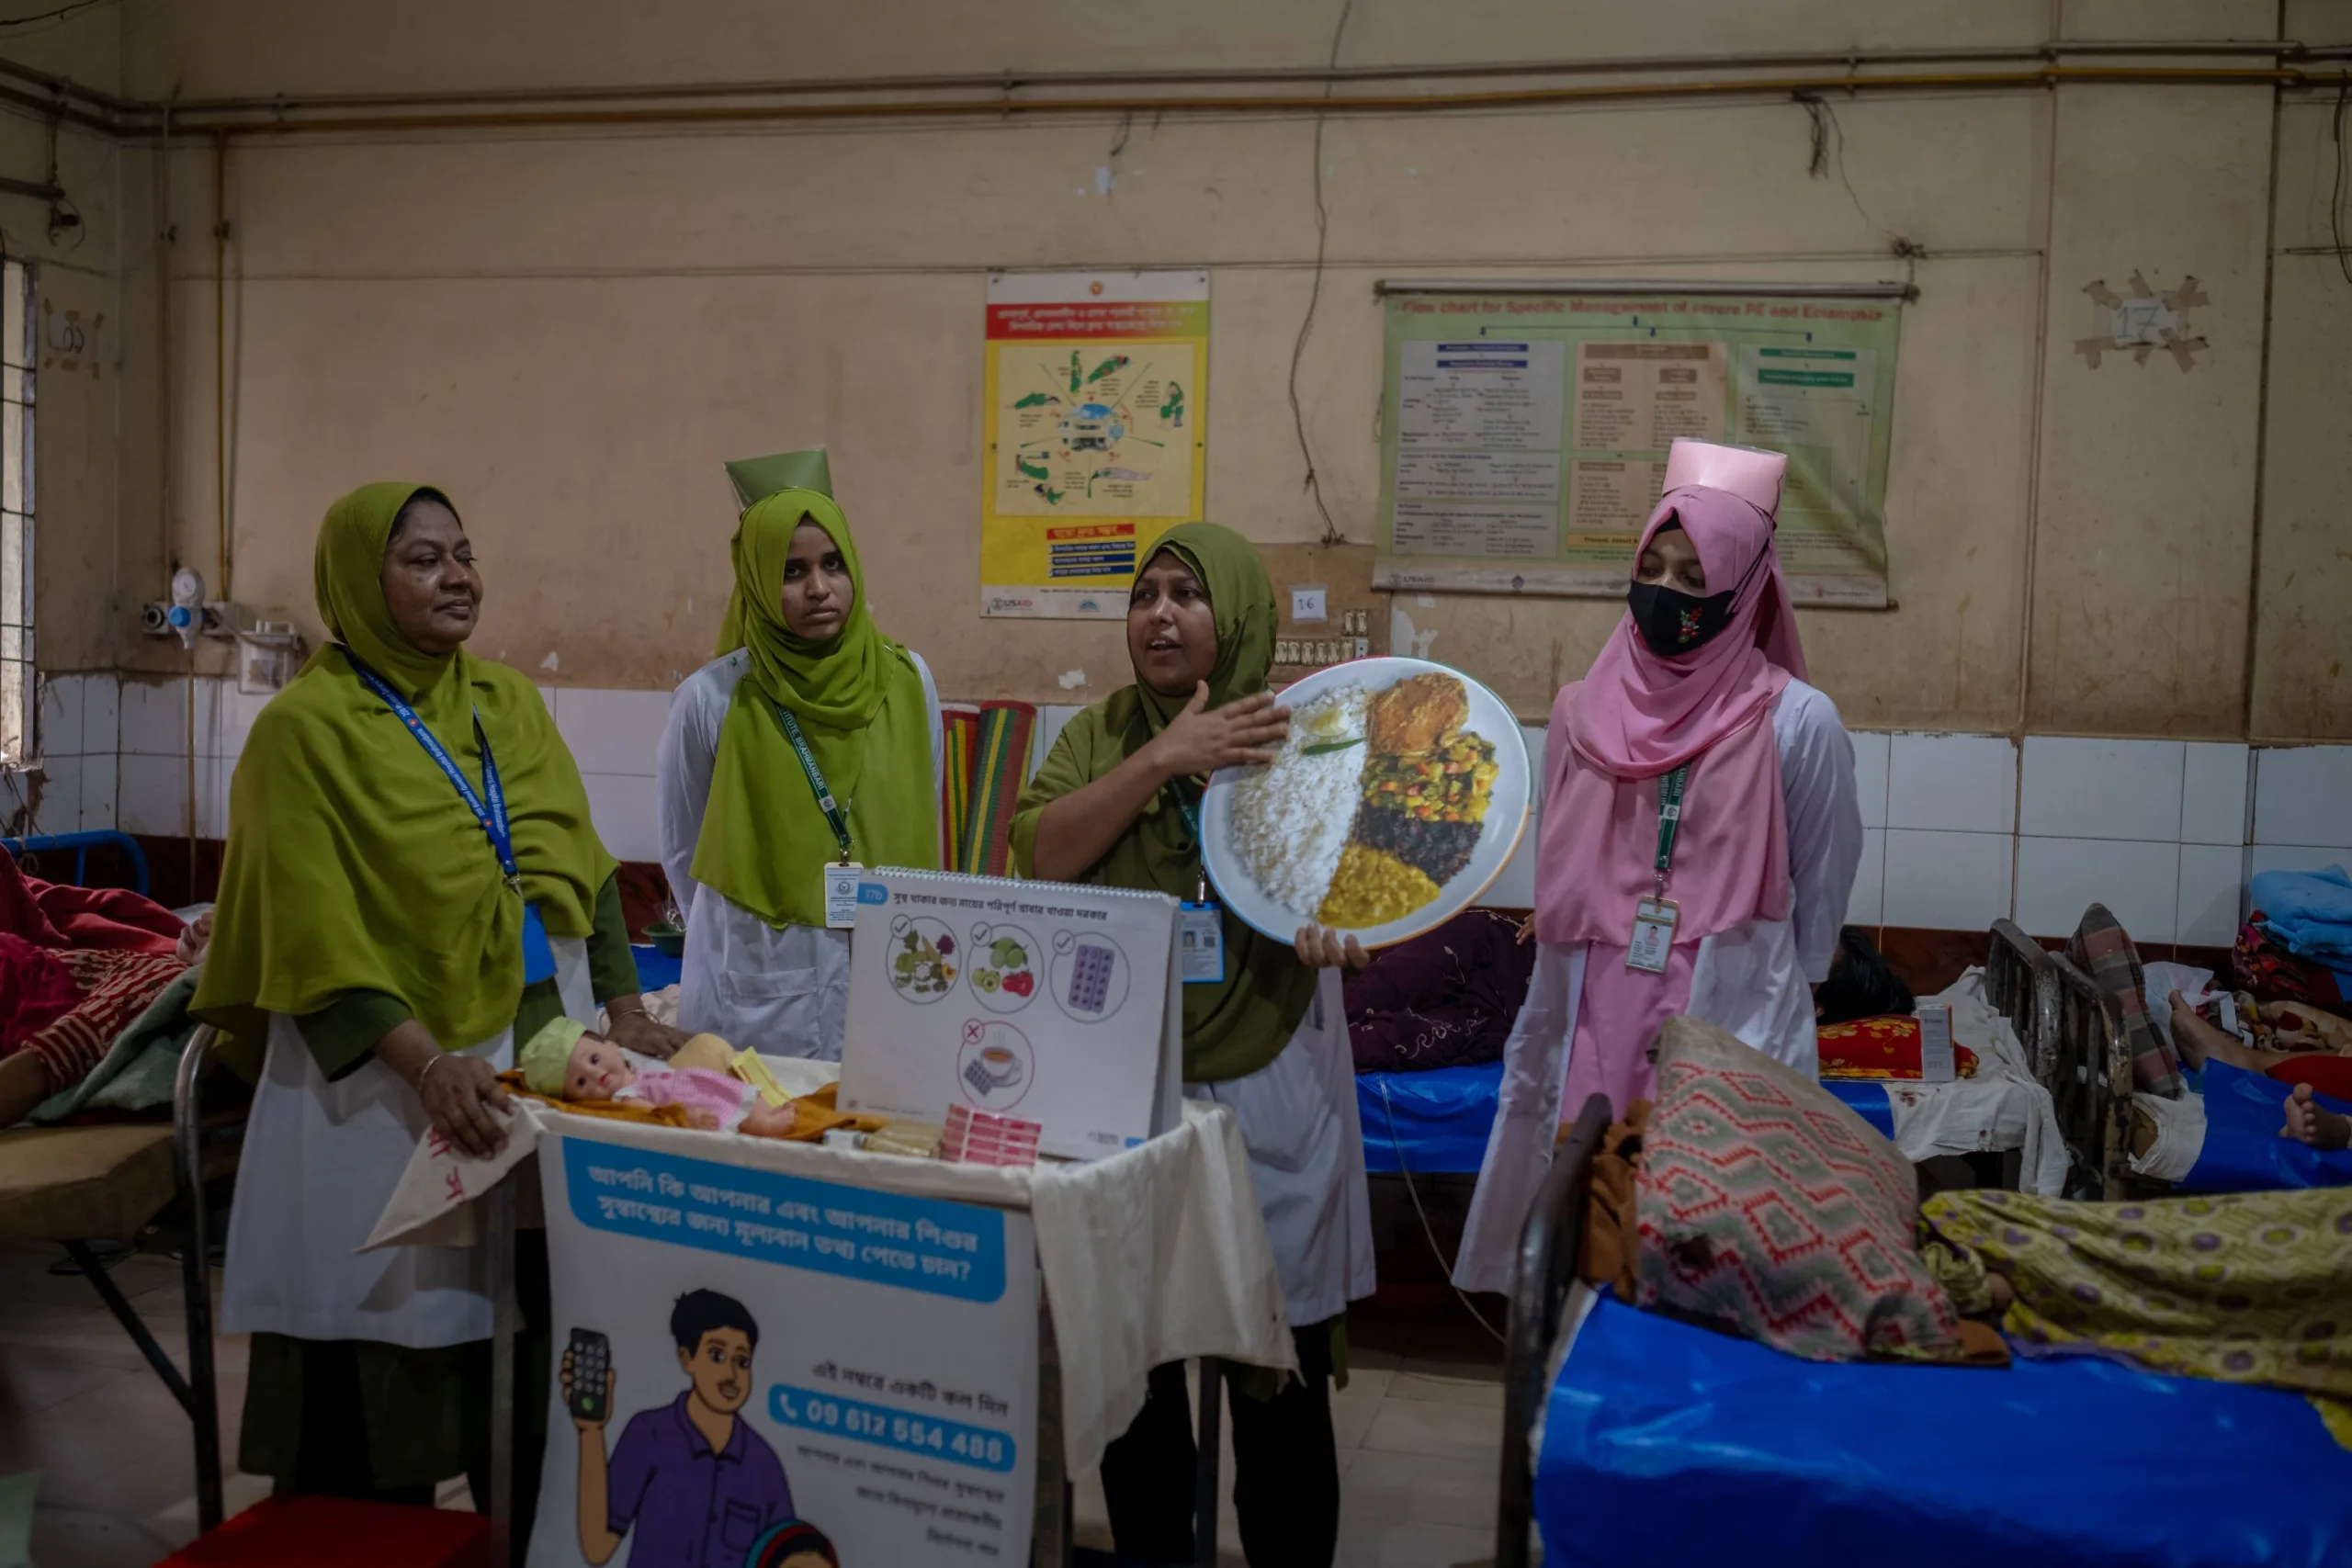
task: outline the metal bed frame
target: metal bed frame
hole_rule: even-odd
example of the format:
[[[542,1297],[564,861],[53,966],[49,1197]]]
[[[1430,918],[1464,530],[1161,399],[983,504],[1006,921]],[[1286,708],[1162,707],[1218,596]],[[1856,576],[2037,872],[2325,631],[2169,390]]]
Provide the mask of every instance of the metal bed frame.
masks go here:
[[[98,847],[109,847],[120,851],[130,862],[135,880],[134,890],[144,897],[149,892],[149,867],[142,849],[129,833],[108,829],[0,839],[0,848],[19,858],[28,854],[70,849],[75,851],[74,882],[81,885],[86,873],[87,851]]]
[[[2034,1077],[2048,1087],[2059,1038],[2059,984],[2052,955],[2010,919],[1997,919],[1990,929],[1985,966],[1985,998],[2010,1022],[2017,1032]]]
[[[1563,1314],[1580,1255],[1592,1163],[1612,1118],[1608,1098],[1596,1093],[1587,1099],[1566,1142],[1557,1148],[1522,1229],[1507,1322],[1502,1433],[1495,1568],[1528,1568],[1533,1514],[1534,1461],[1533,1428],[1544,1404]]]
[[[2136,1180],[2129,1171],[2128,1112],[2134,1084],[2132,1053],[2118,997],[2064,954],[2050,954],[2057,996],[2055,1040],[2048,1074],[2041,1080],[2052,1095],[2071,1163],[2066,1197],[2111,1200],[2126,1196]]]

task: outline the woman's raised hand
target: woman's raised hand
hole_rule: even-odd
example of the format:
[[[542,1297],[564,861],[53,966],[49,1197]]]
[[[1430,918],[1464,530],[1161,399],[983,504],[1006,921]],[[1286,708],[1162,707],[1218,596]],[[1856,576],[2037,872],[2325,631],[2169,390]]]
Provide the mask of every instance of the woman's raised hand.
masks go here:
[[[1225,766],[1271,762],[1274,757],[1271,748],[1279,744],[1287,733],[1288,709],[1278,705],[1272,694],[1259,694],[1208,710],[1209,686],[1203,681],[1184,708],[1151,743],[1161,769],[1171,778],[1210,773]]]

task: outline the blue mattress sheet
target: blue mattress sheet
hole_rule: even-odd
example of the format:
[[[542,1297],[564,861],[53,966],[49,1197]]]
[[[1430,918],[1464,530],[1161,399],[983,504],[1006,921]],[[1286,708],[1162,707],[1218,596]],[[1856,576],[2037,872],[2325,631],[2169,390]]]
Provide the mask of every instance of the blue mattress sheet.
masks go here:
[[[2237,1192],[2352,1184],[2352,1150],[2321,1151],[2279,1135],[2284,1121],[2283,1105],[2294,1086],[2210,1059],[2201,1076],[2206,1121],[2205,1139],[2195,1166],[2176,1185],[2182,1192]],[[2340,1114],[2352,1114],[2352,1105],[2315,1093],[2319,1105]]]
[[[1877,1132],[1891,1140],[1894,1134],[1891,1106],[1883,1083],[1871,1080],[1833,1079],[1822,1081],[1822,1086],[1842,1103],[1855,1111]]]
[[[1367,1171],[1380,1174],[1476,1173],[1479,1170],[1498,1104],[1503,1065],[1499,1062],[1410,1073],[1359,1073],[1356,1081]]]
[[[1497,1063],[1409,1073],[1359,1073],[1356,1081],[1368,1172],[1379,1174],[1476,1173],[1480,1167],[1498,1102],[1503,1064]],[[1884,1136],[1893,1136],[1892,1109],[1881,1083],[1846,1080],[1823,1085]]]
[[[2340,1564],[2352,1560],[2352,1453],[2335,1444],[2308,1400],[2278,1390],[2154,1376],[2096,1359],[2020,1361],[2006,1371],[1815,1363],[1603,1299],[1589,1314],[1547,1398],[1534,1500],[1548,1564],[1736,1562],[1742,1568],[1878,1562],[1925,1568],[2078,1564],[2112,1568]]]

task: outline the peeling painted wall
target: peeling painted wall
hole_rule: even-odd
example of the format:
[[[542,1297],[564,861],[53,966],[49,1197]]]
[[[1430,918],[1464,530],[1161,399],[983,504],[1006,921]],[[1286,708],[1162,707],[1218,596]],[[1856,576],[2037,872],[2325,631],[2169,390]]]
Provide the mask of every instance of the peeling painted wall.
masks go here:
[[[232,494],[237,598],[308,626],[314,522],[334,494],[367,479],[405,474],[449,487],[481,543],[491,592],[479,646],[554,684],[663,687],[707,657],[727,589],[724,457],[822,441],[865,549],[882,624],[921,647],[953,696],[1100,696],[1125,668],[1116,627],[981,620],[976,610],[981,307],[987,268],[1204,265],[1214,271],[1208,513],[1276,543],[1317,536],[1285,384],[1315,257],[1308,122],[1099,120],[240,142],[229,154]],[[1794,103],[1726,101],[1331,120],[1324,137],[1329,266],[1298,388],[1325,498],[1350,537],[1369,539],[1375,503],[1382,276],[1867,280],[1910,276],[1887,508],[1894,613],[1804,612],[1814,674],[1858,726],[2352,739],[2344,589],[2352,292],[2329,260],[2282,261],[2277,293],[2300,314],[2273,347],[2270,439],[2261,430],[2273,96],[2267,86],[2100,86],[1836,102],[1843,169],[1809,177],[1810,122]],[[492,28],[455,0],[383,10],[227,0],[198,9],[134,0],[123,10],[128,90],[192,95],[1149,65],[1320,62],[1339,5],[1217,0],[1177,13],[1041,2],[1014,28],[995,9],[898,0],[849,8],[701,0],[649,12],[614,0],[511,0]],[[2040,42],[2055,11],[2069,36],[2266,37],[2276,9],[2242,1],[1888,6],[1855,0],[1643,6],[1516,0],[1468,8],[1359,0],[1341,52],[1345,63]],[[174,545],[209,559],[213,491],[209,152],[172,156],[167,214],[147,203],[149,154],[123,154],[123,301],[130,341],[113,583],[119,607],[160,583],[152,254],[136,237],[177,223],[170,296]],[[1587,663],[1616,615],[1607,604],[1448,596],[1395,604],[1390,627],[1481,676],[1532,717]],[[2075,356],[2091,315],[2082,285],[2138,270],[2165,285],[2194,273],[2210,293],[2196,369]],[[2325,232],[2325,108],[2297,104],[2280,116],[2280,244]],[[2288,30],[2314,42],[2352,28],[2340,6],[2296,5]],[[136,668],[174,662],[113,616],[116,657]]]

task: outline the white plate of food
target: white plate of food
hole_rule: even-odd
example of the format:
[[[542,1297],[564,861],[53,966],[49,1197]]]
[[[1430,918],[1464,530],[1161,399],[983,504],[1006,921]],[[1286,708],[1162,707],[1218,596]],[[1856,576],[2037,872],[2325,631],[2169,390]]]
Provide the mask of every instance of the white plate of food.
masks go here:
[[[1513,714],[1490,690],[1455,671],[1427,660],[1392,656],[1339,664],[1292,684],[1280,696],[1291,714],[1289,732],[1272,763],[1218,770],[1208,785],[1201,815],[1206,870],[1226,907],[1254,929],[1287,942],[1305,923],[1327,924],[1373,948],[1400,942],[1440,924],[1480,897],[1508,863],[1526,826],[1531,773],[1521,728]]]

